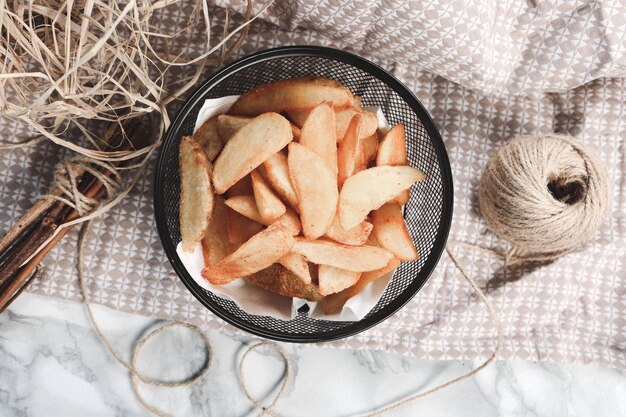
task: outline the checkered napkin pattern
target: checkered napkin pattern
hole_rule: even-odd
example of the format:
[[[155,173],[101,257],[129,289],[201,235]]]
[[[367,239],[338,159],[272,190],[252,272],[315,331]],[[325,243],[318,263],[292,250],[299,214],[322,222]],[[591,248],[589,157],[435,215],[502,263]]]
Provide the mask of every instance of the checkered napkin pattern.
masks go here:
[[[455,197],[451,238],[496,248],[508,247],[488,230],[479,213],[476,193],[480,176],[489,156],[508,139],[516,135],[567,132],[598,151],[612,179],[612,203],[609,216],[592,240],[577,251],[542,267],[525,265],[504,269],[500,259],[463,247],[451,247],[463,267],[478,281],[500,313],[505,331],[504,358],[594,363],[626,369],[626,80],[626,45],[625,41],[626,7],[618,2],[529,1],[525,2],[411,1],[276,0],[261,20],[254,21],[239,56],[280,45],[315,44],[350,50],[376,62],[396,75],[418,96],[439,127],[449,154],[454,177]],[[239,331],[214,316],[190,295],[169,266],[158,237],[152,211],[152,166],[127,198],[110,212],[94,222],[85,253],[88,288],[95,302],[123,311],[191,322],[232,334]],[[430,280],[404,308],[384,322],[364,333],[323,346],[376,349],[434,359],[469,359],[484,356],[493,351],[495,332],[487,313],[445,254]],[[25,149],[0,152],[0,231],[7,230],[47,187],[55,165],[67,152],[47,142]],[[76,232],[72,232],[45,258],[44,276],[30,287],[30,292],[79,300],[75,268]],[[241,11],[239,1],[219,1],[210,15],[218,38],[225,20],[224,6]],[[30,134],[23,127],[8,120],[0,120],[0,132],[5,140],[25,139]],[[176,26],[191,8],[164,8],[157,20],[163,25]]]

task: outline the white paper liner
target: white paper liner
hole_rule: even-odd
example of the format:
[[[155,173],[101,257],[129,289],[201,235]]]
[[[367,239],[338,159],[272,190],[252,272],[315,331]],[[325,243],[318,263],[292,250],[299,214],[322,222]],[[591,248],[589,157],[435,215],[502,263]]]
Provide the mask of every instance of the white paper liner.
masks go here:
[[[186,269],[197,284],[217,295],[233,301],[240,308],[248,314],[267,316],[283,320],[288,320],[295,317],[298,309],[305,304],[309,305],[309,317],[333,321],[357,321],[365,317],[378,302],[385,290],[393,274],[391,272],[367,285],[361,292],[348,300],[339,314],[327,315],[313,302],[297,298],[285,297],[272,293],[242,279],[235,280],[229,284],[218,286],[210,283],[202,277],[201,271],[204,267],[201,244],[196,245],[193,253],[183,252],[181,243],[178,243],[176,251]],[[206,121],[212,117],[226,112],[239,96],[227,96],[216,99],[206,99],[197,116],[194,132]],[[389,125],[379,107],[366,108],[378,115],[379,123],[379,129],[384,132],[389,131]]]

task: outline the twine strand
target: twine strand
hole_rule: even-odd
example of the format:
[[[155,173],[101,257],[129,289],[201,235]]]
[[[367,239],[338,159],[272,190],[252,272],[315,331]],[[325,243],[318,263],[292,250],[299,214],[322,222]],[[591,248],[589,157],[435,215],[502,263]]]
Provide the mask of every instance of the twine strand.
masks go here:
[[[273,417],[278,417],[273,408],[282,395],[288,381],[292,372],[292,364],[286,352],[277,344],[270,342],[261,342],[250,347],[245,351],[240,360],[239,365],[239,381],[243,391],[250,402],[259,408],[262,412],[257,416],[261,417],[267,414]],[[283,360],[286,368],[285,372],[281,378],[280,387],[272,402],[267,407],[259,401],[253,398],[249,391],[248,387],[245,381],[244,365],[247,358],[250,353],[262,348],[270,348],[279,354]]]
[[[485,294],[471,277],[466,272],[452,252],[448,244],[446,246],[445,251],[455,266],[470,286],[472,290],[481,300],[487,309],[491,320],[494,324],[497,330],[497,342],[493,353],[480,365],[474,369],[462,375],[421,393],[414,394],[396,402],[367,414],[363,417],[372,417],[381,416],[415,401],[440,391],[450,386],[471,378],[486,368],[492,362],[496,359],[502,348],[504,341],[504,331],[499,316],[494,307]]]
[[[60,201],[76,210],[81,217],[95,209],[99,203],[98,199],[88,196],[79,190],[77,179],[80,173],[86,172],[90,174],[104,186],[107,196],[112,196],[121,185],[122,180],[121,176],[115,167],[111,164],[103,161],[99,161],[80,156],[69,158],[61,162],[54,173],[54,178],[50,190],[58,190],[60,195],[50,192],[42,196],[41,198]],[[105,175],[104,171],[108,171],[111,176]]]
[[[90,229],[91,221],[87,221],[82,225],[78,240],[77,263],[79,286],[89,320],[100,340],[118,363],[128,370],[131,376],[131,387],[138,400],[147,410],[160,417],[169,417],[169,415],[163,412],[146,401],[139,390],[138,381],[151,386],[173,388],[191,386],[206,376],[212,364],[214,350],[211,342],[203,331],[196,326],[180,322],[166,322],[151,332],[141,337],[133,349],[130,364],[125,360],[104,334],[94,316],[89,295],[85,285],[83,259],[84,255],[84,241]],[[153,338],[165,331],[175,327],[179,327],[188,329],[200,336],[203,340],[206,348],[207,360],[203,367],[194,375],[189,378],[172,382],[159,380],[145,376],[137,368],[138,357],[145,345]]]

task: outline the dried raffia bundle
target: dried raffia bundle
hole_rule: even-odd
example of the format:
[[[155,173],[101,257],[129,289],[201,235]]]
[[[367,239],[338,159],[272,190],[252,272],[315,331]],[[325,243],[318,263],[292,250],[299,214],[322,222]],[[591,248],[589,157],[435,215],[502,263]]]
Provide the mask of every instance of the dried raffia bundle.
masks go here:
[[[33,132],[94,159],[128,159],[148,151],[133,150],[120,152],[103,150],[97,134],[86,127],[86,121],[105,121],[117,123],[155,111],[163,115],[163,126],[169,124],[165,106],[182,95],[195,84],[207,65],[217,65],[238,48],[246,33],[247,22],[251,21],[252,6],[249,0],[243,24],[228,33],[225,27],[223,36],[217,43],[211,40],[211,18],[206,0],[196,2],[188,20],[173,28],[163,28],[159,17],[166,8],[184,7],[177,1],[136,1],[92,0],[68,1],[48,0],[7,2],[0,0],[0,94],[0,115],[29,125]],[[80,146],[60,133],[70,131],[76,127],[93,146]],[[171,77],[172,69],[185,66],[184,76]],[[192,54],[189,47],[192,43],[196,52]],[[237,34],[237,39],[229,42]]]
[[[207,1],[183,2],[179,0],[146,1],[86,0],[52,0],[12,1],[0,0],[0,119],[11,120],[27,125],[34,137],[24,142],[0,142],[0,150],[26,146],[48,139],[79,154],[62,162],[47,194],[43,195],[0,240],[0,311],[20,291],[41,258],[71,226],[90,220],[111,208],[127,194],[143,173],[150,156],[159,145],[162,133],[169,123],[167,107],[195,85],[208,66],[217,66],[239,49],[247,33],[247,25],[271,5],[271,0],[253,17],[251,0],[247,0],[241,24],[230,31],[228,9],[225,19],[213,19]],[[176,11],[188,7],[184,15],[189,17],[171,27],[165,27],[163,16],[170,10]],[[138,123],[133,119],[142,120],[143,126],[149,125],[151,129],[137,129]],[[132,176],[119,174],[132,170]]]

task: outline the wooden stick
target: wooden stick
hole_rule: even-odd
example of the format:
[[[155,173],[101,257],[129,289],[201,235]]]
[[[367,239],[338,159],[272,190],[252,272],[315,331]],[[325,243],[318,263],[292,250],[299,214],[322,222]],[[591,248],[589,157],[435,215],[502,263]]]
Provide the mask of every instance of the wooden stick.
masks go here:
[[[21,234],[37,221],[39,220],[44,213],[50,209],[53,204],[57,202],[56,200],[49,198],[40,198],[35,203],[15,224],[5,235],[0,241],[0,253],[2,253],[12,245],[19,238]],[[54,190],[50,193],[55,194],[59,193],[59,190]]]
[[[52,240],[29,261],[27,265],[20,269],[16,275],[3,290],[0,296],[0,313],[4,311],[17,297],[13,296],[21,292],[25,285],[29,280],[33,271],[45,256],[72,227],[66,227],[61,230]],[[70,216],[68,216],[67,221],[71,220]]]
[[[57,204],[41,221],[38,230],[30,234],[20,245],[24,250],[18,251],[3,264],[0,267],[0,288],[4,285],[11,276],[18,270],[22,263],[26,261],[53,233],[57,229],[60,216],[67,215],[67,207],[63,204]]]

